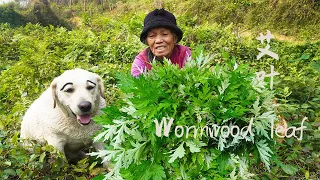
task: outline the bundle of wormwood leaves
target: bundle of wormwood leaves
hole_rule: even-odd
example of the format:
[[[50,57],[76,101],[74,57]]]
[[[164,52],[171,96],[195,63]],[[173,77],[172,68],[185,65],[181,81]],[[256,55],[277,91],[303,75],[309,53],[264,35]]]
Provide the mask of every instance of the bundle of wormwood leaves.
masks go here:
[[[181,69],[167,61],[162,65],[153,63],[153,69],[136,79],[129,74],[118,74],[121,97],[116,102],[104,110],[104,114],[94,120],[103,126],[104,130],[95,137],[95,141],[103,141],[107,143],[108,150],[90,154],[94,156],[102,157],[105,161],[109,161],[113,164],[112,171],[105,176],[108,179],[179,179],[183,178],[198,179],[216,179],[228,177],[235,178],[248,178],[253,175],[249,172],[248,167],[263,164],[269,170],[270,161],[273,156],[273,146],[274,142],[270,135],[271,121],[277,121],[272,101],[273,93],[267,87],[266,82],[257,80],[254,72],[250,71],[248,65],[237,65],[233,59],[222,65],[210,65],[213,61],[212,56],[205,56],[201,55],[187,62],[185,67]],[[221,126],[237,126],[241,128],[248,126],[251,119],[253,119],[252,134],[249,133],[245,136],[222,136],[221,131],[217,131],[217,136],[211,136],[204,132],[201,137],[200,128],[206,126],[210,127],[214,124]],[[156,126],[154,120],[161,121],[164,116],[168,123],[170,118],[174,119],[168,137],[164,136],[158,137],[156,133]],[[175,132],[175,126],[189,127],[193,126],[198,127],[198,132],[191,128],[187,136],[185,127],[183,137],[176,137]],[[178,134],[182,134],[180,129]],[[197,133],[196,138],[193,133]]]

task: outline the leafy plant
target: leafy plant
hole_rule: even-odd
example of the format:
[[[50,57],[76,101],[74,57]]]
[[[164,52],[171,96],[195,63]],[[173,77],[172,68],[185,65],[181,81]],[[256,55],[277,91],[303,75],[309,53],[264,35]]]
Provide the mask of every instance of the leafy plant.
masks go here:
[[[119,81],[119,87],[122,93],[121,97],[113,104],[104,109],[104,114],[94,120],[103,126],[104,130],[94,139],[106,141],[110,145],[108,150],[91,153],[91,155],[101,157],[106,161],[110,161],[114,163],[113,171],[107,174],[107,178],[143,179],[180,178],[201,178],[228,177],[232,171],[234,177],[245,177],[250,174],[247,168],[248,164],[257,166],[257,162],[263,162],[269,170],[271,158],[274,154],[273,140],[269,136],[272,122],[277,120],[272,101],[273,93],[265,87],[265,82],[256,80],[254,73],[248,69],[248,65],[241,65],[235,67],[235,60],[229,60],[226,64],[210,66],[213,57],[200,55],[195,59],[188,62],[184,68],[180,69],[166,61],[163,67],[159,64],[154,64],[151,72],[146,73],[138,78],[123,73],[118,75]],[[233,136],[235,129],[224,131],[236,126],[244,129],[252,129],[252,133],[240,133]],[[161,124],[160,120],[164,121],[163,127],[172,125],[168,132],[159,133],[157,125]],[[213,128],[210,130],[203,131],[202,127]]]

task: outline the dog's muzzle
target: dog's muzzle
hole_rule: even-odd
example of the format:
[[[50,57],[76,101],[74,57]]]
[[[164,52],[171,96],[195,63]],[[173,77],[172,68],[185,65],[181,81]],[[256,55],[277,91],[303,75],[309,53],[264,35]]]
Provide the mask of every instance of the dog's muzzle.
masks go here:
[[[81,115],[76,115],[76,117],[78,121],[80,124],[81,125],[88,125],[91,121],[92,115],[91,117],[90,113],[92,106],[91,102],[87,101],[83,101],[78,104],[78,107],[83,114]]]

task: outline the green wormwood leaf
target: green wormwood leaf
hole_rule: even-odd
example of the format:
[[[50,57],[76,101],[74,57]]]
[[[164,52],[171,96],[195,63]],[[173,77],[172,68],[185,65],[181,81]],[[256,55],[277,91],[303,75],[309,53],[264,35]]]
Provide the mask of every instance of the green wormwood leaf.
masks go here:
[[[134,160],[135,164],[136,162],[137,164],[140,159],[140,157],[147,143],[148,142],[141,143],[141,144],[137,142],[138,143],[135,143],[131,142],[131,143],[134,148],[127,151],[127,155],[126,158],[129,162],[133,160]]]
[[[129,176],[125,178],[127,179],[138,180],[151,180],[149,179],[155,180],[159,180],[166,179],[166,175],[163,167],[159,164],[150,162],[151,161],[142,161],[140,165],[134,166],[130,169],[129,169],[133,176]]]
[[[229,79],[225,79],[222,83],[220,88],[220,85],[218,88],[220,95],[224,93],[224,92],[230,84],[229,81]]]
[[[153,164],[146,169],[144,177],[142,179],[148,180],[152,178],[154,180],[161,180],[165,178],[166,178],[165,171],[164,173],[164,169],[161,165],[155,164]]]
[[[169,163],[173,163],[177,158],[182,158],[185,154],[185,150],[183,146],[184,145],[184,141],[183,143],[181,143],[179,147],[175,150],[172,151],[175,152],[171,155],[169,156],[171,157],[169,161]]]
[[[187,140],[186,145],[189,146],[190,150],[191,153],[200,152],[200,148],[206,145],[205,143],[201,142],[197,143],[192,141],[188,141]]]
[[[273,153],[266,142],[266,140],[260,140],[260,141],[256,143],[257,149],[258,149],[261,161],[265,164],[268,170],[270,170],[270,162],[269,164],[270,160],[271,154],[273,154]]]
[[[163,65],[155,62],[151,71],[146,72],[137,78],[127,74],[119,74],[119,86],[121,93],[119,99],[113,104],[104,109],[104,116],[97,122],[103,125],[104,129],[94,140],[105,140],[108,144],[108,151],[95,155],[114,163],[113,173],[109,173],[106,177],[122,177],[126,179],[133,179],[129,177],[141,177],[137,179],[160,177],[154,173],[142,177],[141,173],[146,173],[147,165],[154,167],[166,175],[170,174],[173,179],[186,178],[196,179],[200,177],[215,178],[217,171],[222,178],[228,178],[233,169],[228,162],[232,156],[245,152],[244,160],[236,165],[244,167],[246,163],[251,164],[252,160],[248,158],[250,153],[259,152],[261,161],[269,166],[270,162],[269,158],[272,151],[263,139],[267,139],[270,128],[268,121],[274,117],[272,102],[273,94],[266,89],[266,85],[259,85],[259,92],[255,86],[260,82],[252,83],[255,79],[254,74],[247,65],[240,64],[235,69],[235,61],[231,60],[221,64],[213,65],[212,56],[205,56],[201,55],[194,60],[190,60],[182,69],[165,60]],[[249,135],[234,137],[230,135],[230,131],[233,126],[237,126],[239,130],[248,126],[251,118],[257,123],[252,125],[254,136]],[[162,128],[160,121],[165,117],[174,119],[170,128],[162,122]],[[158,136],[156,130],[160,130],[162,135]],[[158,125],[153,122],[158,119]],[[166,126],[168,131],[163,131]],[[169,132],[165,137],[164,132]],[[240,173],[237,169],[234,173]],[[227,136],[222,138],[221,134]],[[222,128],[225,132],[220,132]]]

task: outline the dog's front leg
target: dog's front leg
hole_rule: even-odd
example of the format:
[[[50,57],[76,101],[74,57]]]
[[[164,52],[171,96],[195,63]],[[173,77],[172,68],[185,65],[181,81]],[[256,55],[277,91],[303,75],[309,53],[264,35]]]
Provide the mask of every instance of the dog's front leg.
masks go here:
[[[94,142],[92,146],[94,147],[96,151],[105,150],[104,145],[102,142]],[[107,166],[109,165],[109,161],[105,161],[104,163],[103,161],[103,165],[110,173],[111,169]]]

